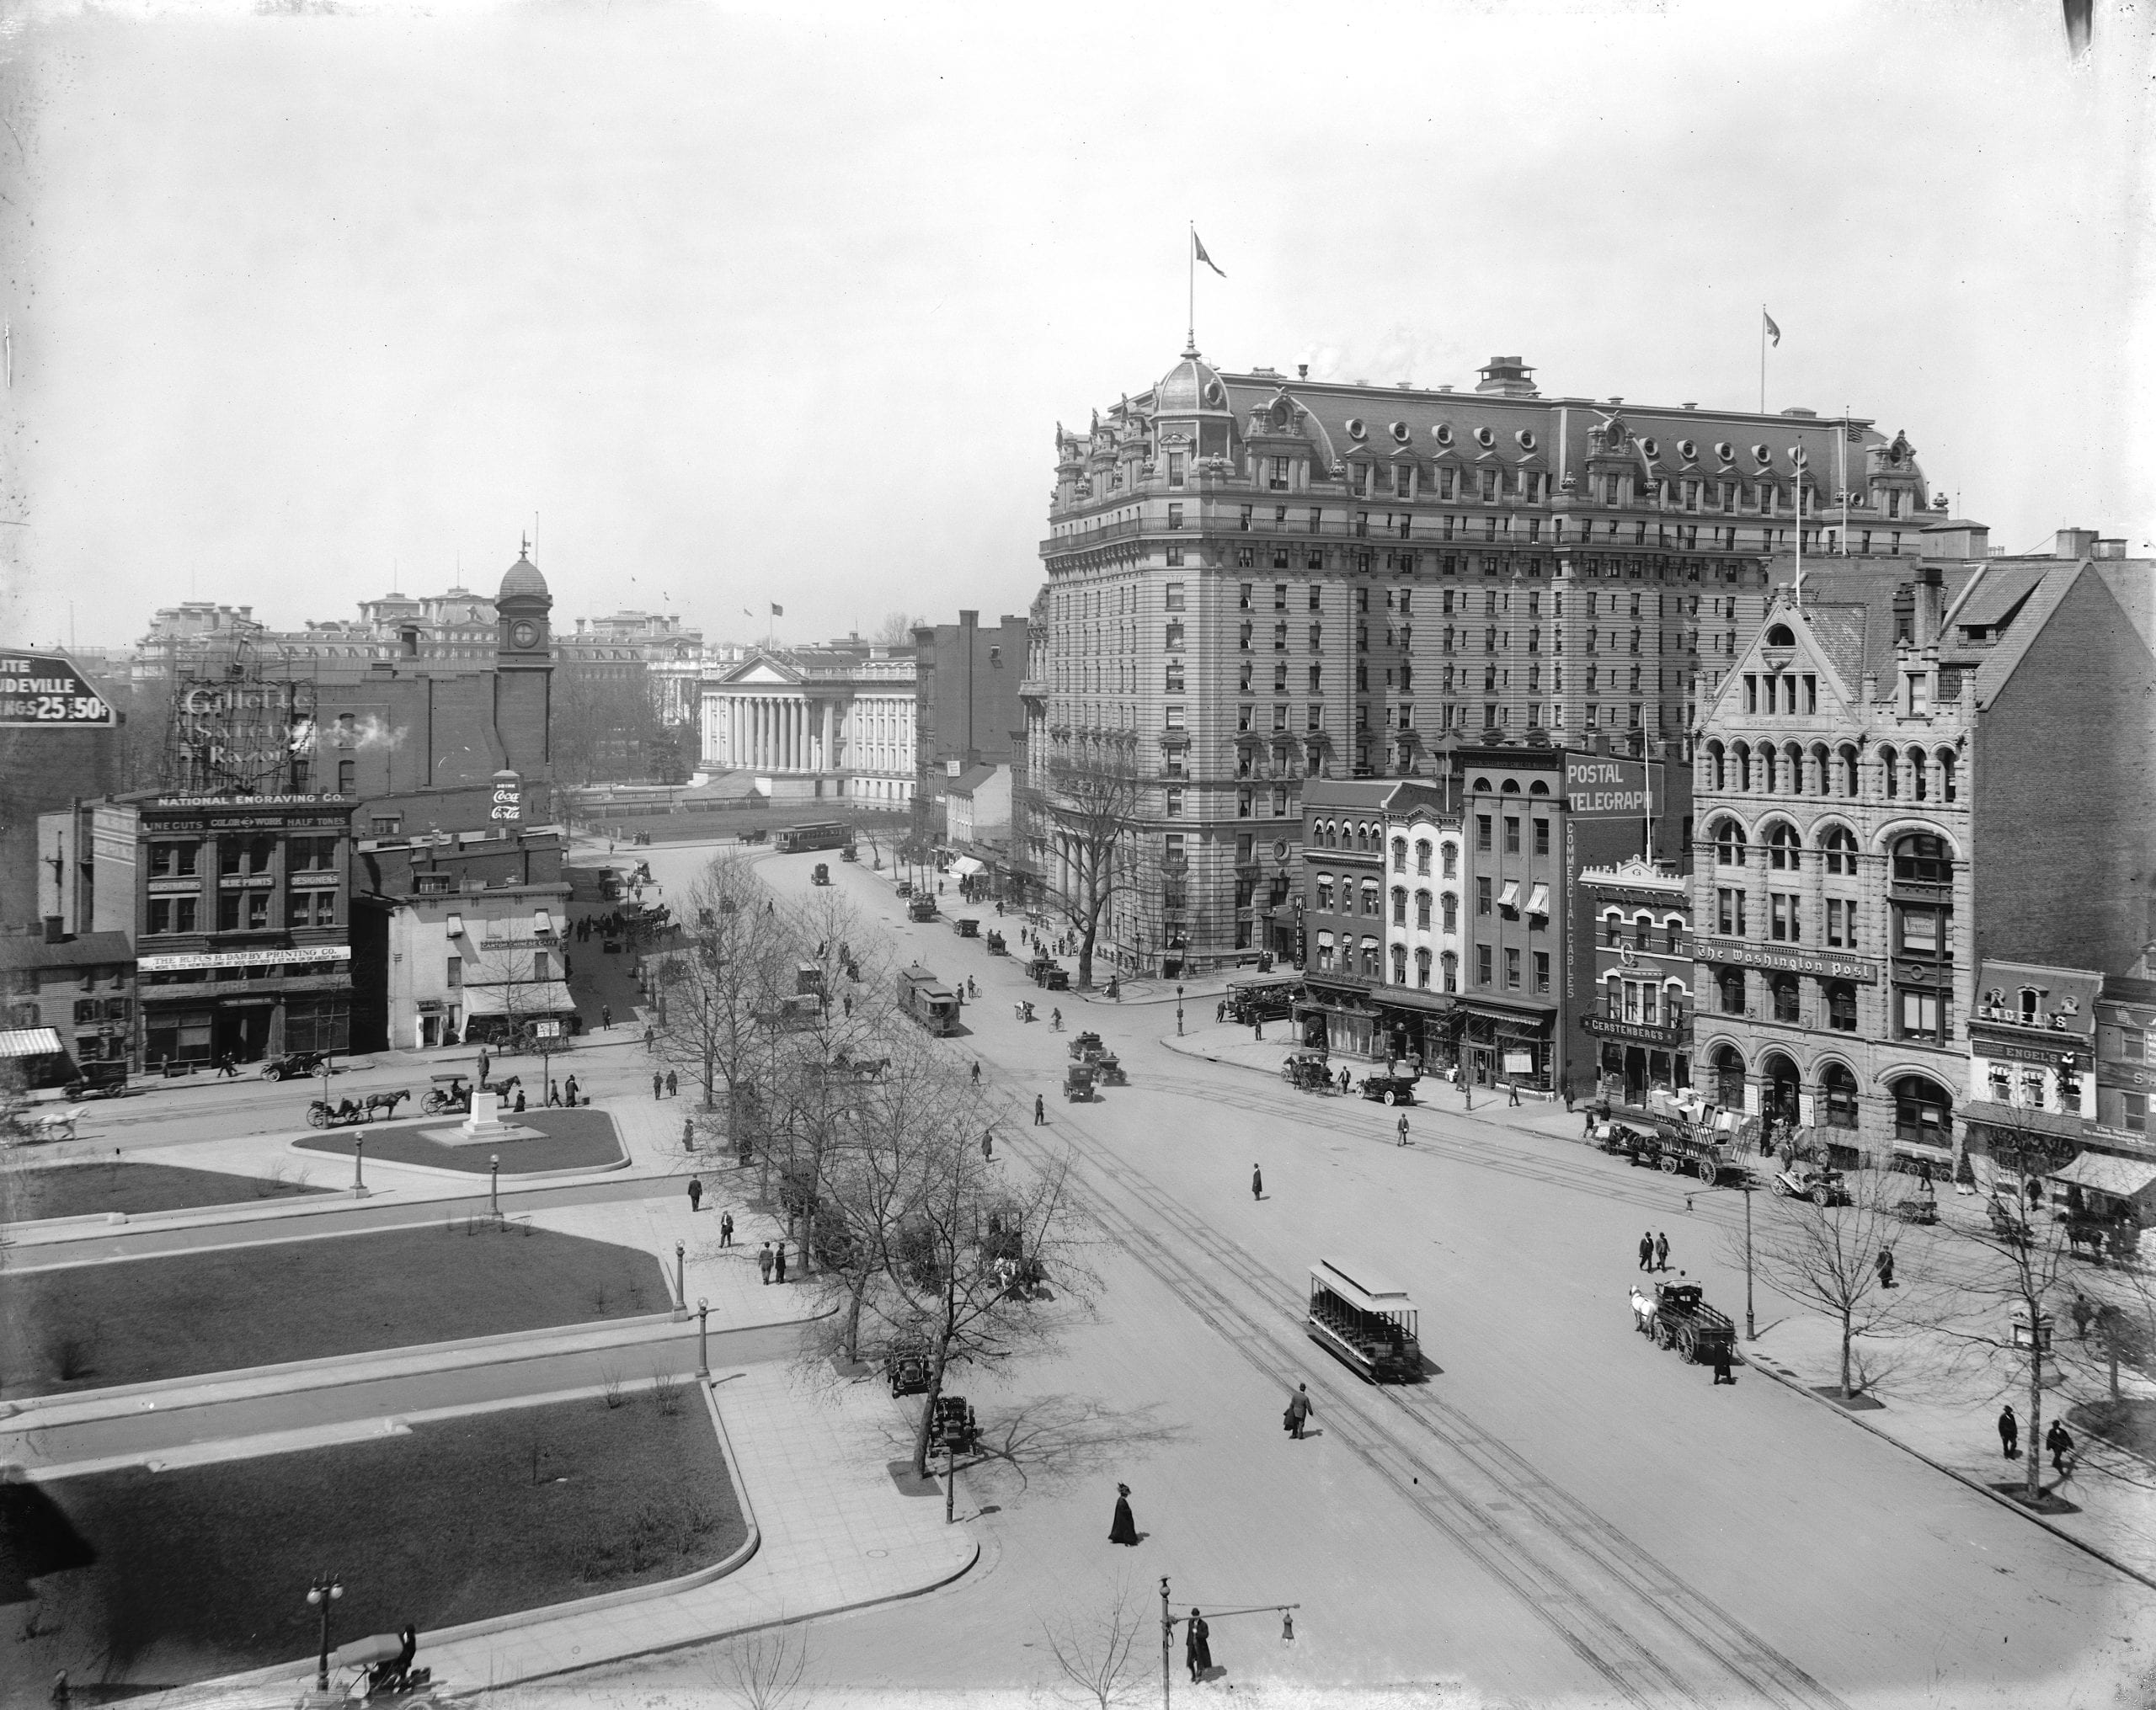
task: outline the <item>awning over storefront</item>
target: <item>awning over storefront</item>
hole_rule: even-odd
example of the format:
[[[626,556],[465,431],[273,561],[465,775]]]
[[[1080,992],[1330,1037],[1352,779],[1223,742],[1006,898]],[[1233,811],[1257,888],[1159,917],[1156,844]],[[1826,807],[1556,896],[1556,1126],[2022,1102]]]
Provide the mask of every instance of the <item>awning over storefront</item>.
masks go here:
[[[0,1031],[0,1059],[60,1054],[64,1049],[56,1029],[40,1027]]]
[[[972,876],[985,871],[985,864],[971,856],[961,855],[953,861],[947,870],[951,876],[963,879]]]
[[[2103,1154],[2084,1152],[2060,1170],[2052,1173],[2047,1180],[2082,1187],[2119,1200],[2134,1200],[2149,1196],[2156,1184],[2156,1164]]]
[[[512,988],[467,984],[462,989],[463,1006],[467,1017],[514,1014],[523,1019],[572,1013],[576,1008],[565,982],[533,982]]]

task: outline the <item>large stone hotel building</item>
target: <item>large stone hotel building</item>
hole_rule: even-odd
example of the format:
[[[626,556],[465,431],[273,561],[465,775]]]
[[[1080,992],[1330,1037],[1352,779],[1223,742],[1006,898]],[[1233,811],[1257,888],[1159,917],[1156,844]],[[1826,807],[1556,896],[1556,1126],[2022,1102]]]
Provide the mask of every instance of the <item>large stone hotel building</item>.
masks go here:
[[[1438,749],[1463,742],[1582,744],[1599,734],[1620,753],[1671,754],[1694,719],[1694,676],[1728,669],[1760,625],[1774,555],[1795,551],[1915,557],[1938,514],[1908,444],[1855,420],[1543,397],[1519,360],[1492,359],[1472,392],[1290,379],[1267,369],[1222,374],[1190,349],[1159,382],[1057,438],[1044,642],[1025,683],[1029,783],[1045,792],[1058,764],[1129,766],[1145,785],[1128,871],[1102,936],[1112,967],[1197,972],[1268,951],[1291,956],[1305,777],[1431,776]],[[1060,871],[1052,820],[1021,811],[1028,860],[1051,887]]]

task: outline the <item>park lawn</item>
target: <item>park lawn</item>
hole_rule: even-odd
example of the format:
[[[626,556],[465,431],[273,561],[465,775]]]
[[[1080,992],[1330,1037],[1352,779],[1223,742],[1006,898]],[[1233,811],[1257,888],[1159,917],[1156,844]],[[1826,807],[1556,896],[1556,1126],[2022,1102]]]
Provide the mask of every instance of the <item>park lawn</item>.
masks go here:
[[[670,1306],[669,1286],[657,1260],[643,1252],[520,1224],[457,1217],[429,1227],[269,1243],[127,1261],[19,1272],[10,1276],[0,1321],[0,1397],[61,1393],[662,1312]]]
[[[332,1645],[417,1624],[424,1666],[430,1634],[446,1627],[676,1577],[724,1558],[747,1535],[712,1424],[691,1382],[682,1382],[666,1412],[645,1376],[611,1409],[600,1398],[490,1412],[421,1424],[404,1436],[152,1473],[138,1469],[38,1484],[0,1485],[0,1591],[36,1636],[0,1648],[0,1703],[41,1703],[56,1670],[70,1667],[78,1691],[100,1678],[136,1691],[313,1657],[319,1622],[303,1599],[317,1574],[334,1572],[345,1590],[333,1614]]]
[[[298,1178],[287,1180],[157,1164],[107,1161],[26,1168],[0,1173],[0,1222],[12,1223],[114,1213],[136,1214],[206,1207],[225,1207],[328,1191]]]
[[[491,1159],[499,1156],[503,1175],[611,1167],[625,1157],[611,1117],[601,1111],[582,1108],[529,1110],[508,1120],[541,1131],[536,1137],[450,1146],[429,1137],[426,1127],[360,1128],[326,1131],[304,1137],[297,1143],[302,1149],[348,1159],[354,1155],[355,1133],[366,1132],[365,1157],[398,1164],[413,1164],[482,1175],[490,1174]],[[435,1126],[454,1127],[462,1118],[453,1115],[438,1119]]]

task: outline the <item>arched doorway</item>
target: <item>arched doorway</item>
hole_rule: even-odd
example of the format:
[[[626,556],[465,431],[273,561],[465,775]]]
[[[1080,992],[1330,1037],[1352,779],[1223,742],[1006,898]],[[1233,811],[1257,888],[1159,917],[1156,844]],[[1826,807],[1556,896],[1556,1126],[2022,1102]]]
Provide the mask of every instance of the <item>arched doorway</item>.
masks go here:
[[[1801,1114],[1800,1095],[1801,1077],[1795,1062],[1782,1052],[1771,1052],[1763,1058],[1761,1068],[1761,1115],[1763,1121],[1792,1126],[1798,1124]]]
[[[1831,1062],[1822,1067],[1820,1074],[1822,1124],[1828,1128],[1854,1132],[1859,1127],[1858,1085],[1855,1076],[1846,1065]]]
[[[1746,1067],[1743,1057],[1732,1047],[1726,1045],[1716,1047],[1713,1059],[1716,1102],[1728,1108],[1740,1111],[1745,1109]]]

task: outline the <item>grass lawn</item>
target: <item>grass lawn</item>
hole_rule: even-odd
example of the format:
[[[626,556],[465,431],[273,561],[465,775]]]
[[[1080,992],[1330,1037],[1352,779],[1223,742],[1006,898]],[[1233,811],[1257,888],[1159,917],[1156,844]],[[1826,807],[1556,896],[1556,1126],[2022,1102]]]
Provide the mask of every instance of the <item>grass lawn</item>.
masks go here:
[[[333,1616],[332,1645],[416,1623],[422,1665],[435,1629],[674,1577],[723,1558],[746,1537],[705,1406],[685,1383],[666,1412],[643,1377],[612,1410],[599,1398],[449,1419],[364,1443],[153,1473],[133,1470],[41,1485],[0,1485],[0,1600],[10,1602],[11,1638],[28,1629],[37,1635],[0,1648],[0,1703],[42,1703],[56,1670],[68,1667],[78,1694],[99,1681],[141,1691],[313,1656],[319,1626],[303,1595],[317,1573],[333,1571],[345,1589]]]
[[[8,1280],[8,1309],[0,1314],[0,1397],[77,1390],[665,1311],[671,1295],[658,1261],[648,1254],[559,1233],[459,1221],[434,1227],[253,1244],[236,1249],[16,1274]]]
[[[221,1207],[328,1191],[327,1187],[307,1185],[297,1169],[291,1180],[254,1177],[157,1164],[114,1162],[88,1162],[0,1171],[0,1222],[21,1222],[115,1212],[134,1214],[204,1207]],[[332,1173],[325,1164],[319,1170],[325,1176]]]
[[[537,1137],[452,1146],[429,1138],[424,1130],[414,1127],[366,1130],[366,1158],[487,1175],[492,1158],[499,1155],[504,1175],[543,1171],[603,1168],[618,1163],[624,1156],[611,1117],[602,1111],[582,1108],[530,1110],[509,1120],[540,1131]],[[348,1159],[353,1156],[355,1129],[325,1131],[299,1141],[301,1148]],[[453,1127],[462,1118],[451,1115],[438,1119],[440,1126]]]

